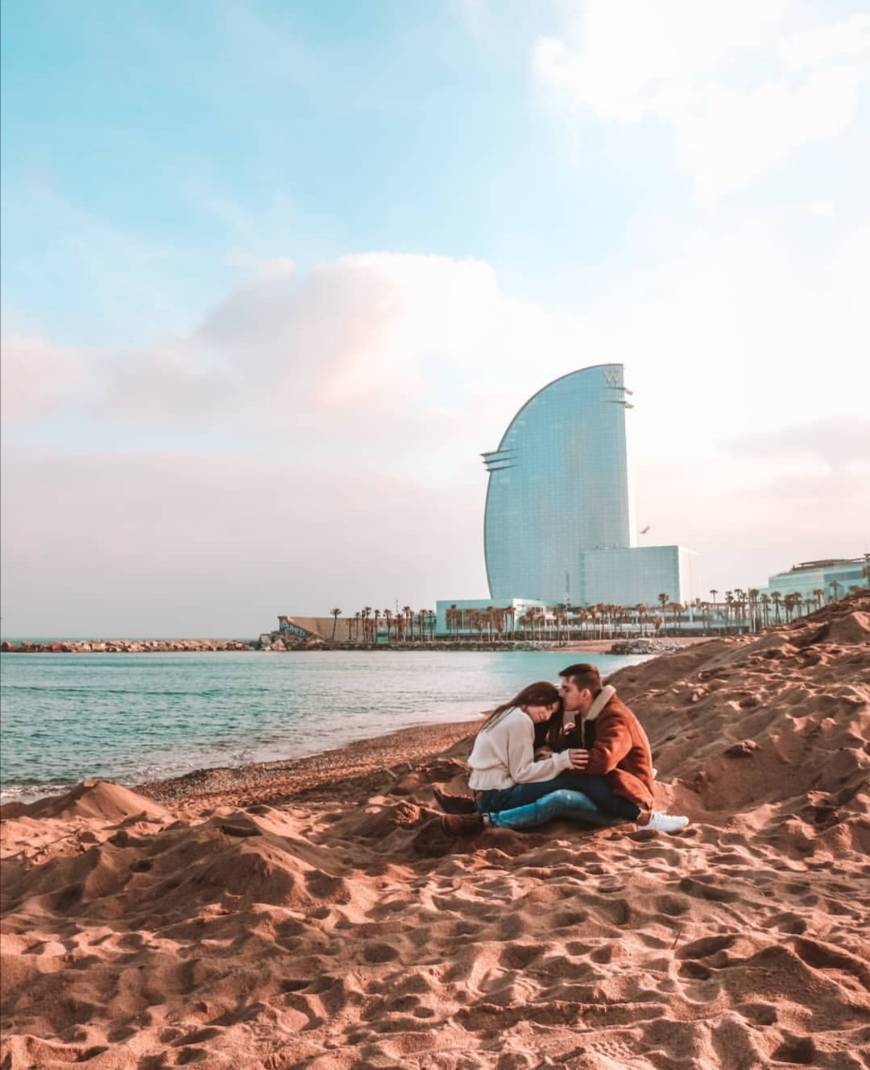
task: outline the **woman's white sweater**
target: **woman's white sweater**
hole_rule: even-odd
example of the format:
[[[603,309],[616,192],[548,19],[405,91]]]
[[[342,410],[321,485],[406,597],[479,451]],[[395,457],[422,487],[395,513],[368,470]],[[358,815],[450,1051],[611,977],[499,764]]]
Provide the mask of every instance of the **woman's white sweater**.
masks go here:
[[[518,708],[512,708],[483,728],[476,737],[468,762],[470,767],[469,786],[472,790],[482,791],[509,788],[515,784],[547,781],[570,769],[572,764],[567,750],[538,761],[534,761],[534,725],[530,717]]]

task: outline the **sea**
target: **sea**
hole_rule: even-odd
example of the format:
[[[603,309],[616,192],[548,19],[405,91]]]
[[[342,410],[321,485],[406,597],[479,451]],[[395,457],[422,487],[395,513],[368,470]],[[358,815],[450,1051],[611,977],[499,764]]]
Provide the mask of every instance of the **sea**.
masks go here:
[[[558,682],[558,671],[573,661],[594,661],[604,676],[646,657],[547,651],[524,652],[432,651],[324,651],[291,653],[236,652],[128,654],[0,654],[0,801],[28,800],[63,791],[85,778],[109,779],[128,786],[202,769],[301,757],[412,726],[468,720],[516,693],[523,686],[538,679]]]

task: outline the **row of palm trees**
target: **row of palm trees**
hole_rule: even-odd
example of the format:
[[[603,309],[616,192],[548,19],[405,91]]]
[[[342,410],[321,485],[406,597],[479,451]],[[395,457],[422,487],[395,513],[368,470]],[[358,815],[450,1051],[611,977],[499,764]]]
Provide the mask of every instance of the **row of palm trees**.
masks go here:
[[[838,580],[834,579],[827,583],[828,590],[816,587],[807,597],[798,592],[783,594],[777,591],[768,594],[757,589],[744,590],[739,588],[725,592],[723,603],[716,603],[717,590],[710,590],[713,603],[699,603],[708,618],[714,610],[718,612],[718,617],[739,630],[755,632],[770,626],[788,622],[795,618],[815,611],[847,594],[853,594],[866,589],[858,585],[852,585],[847,589]]]
[[[409,606],[405,606],[400,610],[393,611],[389,609],[381,610],[367,606],[345,619],[348,641],[367,645],[376,643],[386,635],[386,641],[400,643],[433,640],[435,636],[436,618],[434,611],[427,609],[414,610]],[[333,618],[332,638],[335,639],[338,619],[344,612],[339,608],[332,608],[329,613]]]
[[[763,593],[756,589],[727,591],[720,602],[717,597],[720,592],[711,589],[711,601],[698,598],[684,604],[673,601],[666,592],[659,593],[656,606],[640,603],[628,606],[601,603],[582,607],[558,604],[547,607],[531,607],[519,613],[512,607],[491,606],[481,609],[462,608],[454,604],[447,609],[445,622],[448,635],[457,638],[471,634],[480,640],[521,639],[557,640],[690,634],[715,634],[757,631],[772,625],[787,623],[796,617],[816,610],[828,601],[837,600],[845,593],[842,585],[832,580],[830,597],[821,589],[814,590],[811,597],[805,598],[799,594]],[[859,591],[860,587],[852,586],[848,593]]]
[[[556,641],[691,634],[715,634],[751,632],[784,623],[821,608],[824,604],[863,589],[855,584],[846,591],[838,581],[831,580],[827,591],[820,588],[805,597],[798,593],[762,592],[755,588],[726,590],[720,600],[718,589],[710,589],[710,600],[695,599],[686,603],[674,602],[666,591],[658,594],[656,606],[642,603],[628,606],[601,603],[587,606],[560,604],[519,609],[494,605],[482,608],[467,608],[452,604],[445,612],[447,638],[494,642],[502,640]],[[432,641],[436,635],[436,613],[427,609],[413,610],[409,605],[395,611],[365,607],[345,619],[347,640],[353,643],[374,644],[383,640],[398,643]],[[343,611],[333,607],[333,640]]]

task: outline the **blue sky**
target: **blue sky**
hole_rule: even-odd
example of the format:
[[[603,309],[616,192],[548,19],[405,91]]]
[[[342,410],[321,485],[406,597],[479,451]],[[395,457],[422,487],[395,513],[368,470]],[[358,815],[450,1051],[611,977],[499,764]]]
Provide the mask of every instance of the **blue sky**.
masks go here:
[[[739,2],[706,10],[688,0],[556,2],[332,3],[217,2],[78,4],[8,0],[3,15],[3,311],[6,468],[13,507],[4,533],[11,603],[4,630],[38,632],[49,605],[68,631],[253,631],[291,604],[300,611],[484,594],[479,527],[485,484],[476,454],[493,446],[521,401],[550,378],[585,364],[624,359],[637,390],[638,509],[659,537],[698,548],[710,586],[755,586],[794,558],[861,553],[868,543],[866,421],[868,331],[864,312],[870,243],[867,70],[870,62],[870,8],[856,3]],[[358,559],[343,550],[341,499],[355,500],[363,487],[380,502],[377,524],[358,500]],[[57,558],[57,531],[66,529],[80,581],[61,580],[44,562]],[[215,533],[227,497],[248,503],[229,548]],[[93,575],[87,549],[107,540],[131,549]],[[382,554],[382,532],[418,552],[394,567]],[[263,568],[232,577],[229,562],[261,555]],[[300,564],[320,554],[342,559],[330,569]],[[222,495],[199,500],[218,470]],[[741,522],[712,522],[710,505]],[[57,480],[73,495],[62,512]]]
[[[448,4],[226,4],[211,3],[74,5],[12,3],[5,18],[4,63],[7,294],[12,312],[80,344],[138,341],[142,292],[158,322],[173,330],[204,309],[238,278],[234,256],[284,256],[289,248],[301,269],[348,252],[382,249],[484,258],[516,280],[596,261],[610,250],[639,190],[593,157],[580,179],[567,164],[558,129],[541,118],[531,97],[522,30],[514,24],[499,30],[498,41],[482,49]],[[121,254],[125,263],[111,267],[75,241],[80,234],[109,260]],[[509,24],[525,5],[505,6]]]

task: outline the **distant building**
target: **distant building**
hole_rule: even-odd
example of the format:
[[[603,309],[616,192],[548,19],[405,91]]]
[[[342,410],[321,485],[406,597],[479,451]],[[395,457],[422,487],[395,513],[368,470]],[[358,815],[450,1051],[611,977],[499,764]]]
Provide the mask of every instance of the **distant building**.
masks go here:
[[[478,630],[475,626],[475,615],[484,614],[490,607],[506,613],[504,624],[512,632],[521,622],[530,608],[545,610],[547,604],[541,601],[515,598],[496,602],[492,599],[468,599],[440,600],[436,602],[436,634],[439,638],[462,635],[466,636],[475,634]]]
[[[581,551],[580,557],[577,605],[610,604],[624,606],[643,604],[657,606],[659,593],[668,594],[670,602],[684,604],[696,596],[698,585],[696,576],[698,555],[693,551],[675,545]]]
[[[818,599],[817,591],[822,591],[824,601],[841,597],[853,586],[868,587],[868,557],[847,559],[829,559],[798,564],[787,571],[770,576],[767,588],[762,592],[771,595],[776,592],[783,597],[796,593],[806,600]]]
[[[662,592],[673,602],[686,602],[695,596],[693,553],[677,546],[636,547],[630,484],[630,466],[625,414],[632,406],[621,363],[585,367],[553,381],[528,400],[515,415],[496,450],[482,455],[489,474],[484,530],[486,571],[492,600],[501,604],[518,599],[578,605],[655,603]]]

